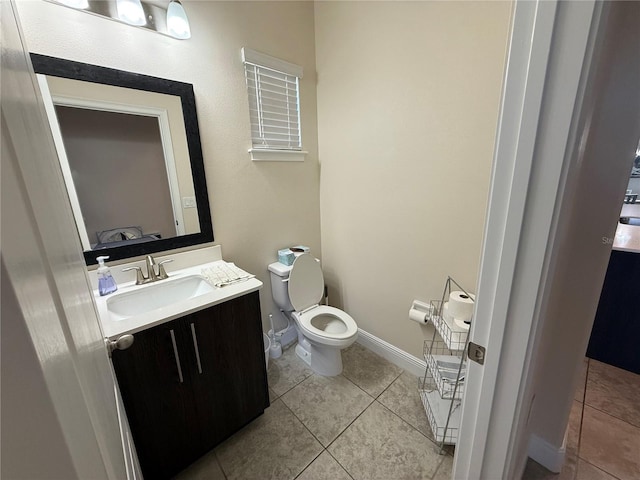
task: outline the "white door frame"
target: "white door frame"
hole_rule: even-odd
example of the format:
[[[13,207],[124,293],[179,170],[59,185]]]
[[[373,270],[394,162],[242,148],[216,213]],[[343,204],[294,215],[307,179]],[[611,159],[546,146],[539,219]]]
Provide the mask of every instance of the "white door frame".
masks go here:
[[[531,175],[536,129],[539,117],[556,7],[555,2],[517,2],[513,12],[509,50],[503,88],[503,97],[497,133],[489,201],[485,230],[474,320],[470,333],[470,340],[485,347],[487,351],[484,367],[468,361],[468,372],[463,404],[463,410],[453,473],[456,479],[481,478],[486,454],[490,447],[489,433],[494,395],[498,380],[502,348],[524,214],[528,182]],[[500,473],[487,478],[502,478],[504,472]],[[510,429],[511,423],[507,418],[504,426]]]
[[[454,479],[511,478],[522,463],[514,444],[530,406],[523,404],[523,392],[531,376],[531,358],[538,329],[537,314],[539,295],[544,290],[548,242],[552,240],[556,205],[562,198],[562,176],[568,160],[566,149],[571,138],[574,114],[580,103],[584,67],[588,66],[591,55],[590,47],[597,30],[598,20],[603,4],[591,1],[562,3],[545,1],[517,1],[513,12],[512,27],[492,175],[491,192],[486,225],[475,315],[470,335],[473,342],[487,348],[484,367],[469,361],[468,383],[465,389],[464,406],[454,466]],[[557,22],[560,8],[572,14],[563,16],[563,23]],[[553,117],[542,109],[554,108]],[[534,178],[532,168],[541,161]]]

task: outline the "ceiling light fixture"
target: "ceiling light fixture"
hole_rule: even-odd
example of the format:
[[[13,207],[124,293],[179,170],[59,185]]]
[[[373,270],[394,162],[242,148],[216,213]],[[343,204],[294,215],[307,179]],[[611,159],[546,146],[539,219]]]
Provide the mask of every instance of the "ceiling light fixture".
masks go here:
[[[71,7],[77,9],[86,9],[89,7],[88,0],[58,0],[58,2],[66,6]]]
[[[45,1],[94,15],[111,19],[119,22],[138,27],[177,39],[183,40],[191,38],[191,28],[184,7],[179,0],[45,0]]]
[[[131,25],[140,26],[147,24],[145,14],[140,0],[117,0],[117,13],[119,19]]]
[[[169,4],[167,10],[167,30],[169,35],[179,39],[187,39],[191,37],[190,25],[184,8],[179,0],[172,0]]]

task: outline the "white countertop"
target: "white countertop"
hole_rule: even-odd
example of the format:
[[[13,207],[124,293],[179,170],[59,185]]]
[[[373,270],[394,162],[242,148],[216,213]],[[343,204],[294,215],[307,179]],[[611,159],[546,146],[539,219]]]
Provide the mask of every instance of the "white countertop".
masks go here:
[[[104,335],[112,340],[123,334],[132,334],[189,314],[224,302],[258,290],[263,286],[262,282],[254,278],[222,287],[214,287],[212,292],[207,293],[135,316],[119,320],[111,316],[107,308],[107,300],[119,294],[131,292],[141,289],[150,288],[163,282],[195,275],[200,276],[203,268],[207,268],[216,264],[219,260],[188,267],[169,272],[169,279],[143,285],[136,286],[134,281],[119,284],[117,291],[110,295],[100,296],[97,290],[93,292]]]
[[[618,223],[612,248],[616,250],[636,253],[640,253],[640,226],[633,225],[629,225]],[[620,216],[636,217],[640,217],[640,204],[624,204]]]

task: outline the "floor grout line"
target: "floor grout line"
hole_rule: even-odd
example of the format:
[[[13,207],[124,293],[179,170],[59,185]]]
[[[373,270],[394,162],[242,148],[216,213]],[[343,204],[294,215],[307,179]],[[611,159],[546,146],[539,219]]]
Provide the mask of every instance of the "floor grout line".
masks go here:
[[[637,429],[640,429],[640,426],[630,422],[629,421],[611,413],[589,404],[584,403],[584,405],[592,409],[604,414],[629,425]]]
[[[320,453],[312,459],[310,463],[305,466],[292,480],[294,480],[301,476],[322,454],[327,449],[323,449]]]
[[[316,436],[306,425],[285,402],[284,399],[280,398],[281,401],[300,423],[304,424],[303,425],[320,444],[325,450],[334,443],[353,423],[358,418],[372,405],[375,400],[370,394],[361,389],[365,394],[373,400],[353,419],[345,428],[341,430],[333,440],[325,447],[322,441],[318,438]],[[300,384],[304,382],[300,382]]]
[[[325,450],[340,466],[348,474],[350,478],[354,478],[344,465],[343,465],[333,456],[329,450],[329,448],[347,430],[367,409],[371,407],[376,400],[375,398],[361,388],[351,380],[341,375],[344,378],[364,392],[367,396],[371,398],[371,402],[343,429],[338,434],[326,447],[324,445],[286,403],[282,398],[279,398],[285,406],[292,414],[314,438],[321,445],[323,449],[294,479],[301,475]],[[304,382],[300,382],[297,386]]]
[[[372,402],[360,413],[337,435],[335,439],[332,440],[326,448],[328,449],[330,447],[345,433],[348,428],[360,418],[371,406],[375,401],[375,399],[372,399]]]
[[[433,474],[430,478],[432,480],[435,478],[443,464],[446,458],[444,455],[442,459],[435,470]]]
[[[440,444],[433,439],[430,438],[401,416],[397,413],[392,410],[376,399],[375,401],[384,408],[390,412],[413,429],[432,443],[440,450],[441,448]],[[450,454],[444,450],[442,450],[446,452],[442,456],[444,457]],[[445,445],[445,447],[449,445]]]
[[[219,468],[222,473],[225,480],[229,479],[218,457],[217,452],[215,447],[213,450],[213,452],[214,458]]]
[[[351,479],[355,480],[354,478],[344,465],[342,465],[338,459],[327,449],[326,450],[326,451],[347,474]]]
[[[584,424],[584,416],[585,408],[588,407],[610,417],[614,418],[635,428],[640,428],[637,426],[621,418],[606,411],[600,409],[586,402],[586,398],[588,389],[591,364],[591,359],[587,359],[587,364],[585,378],[585,384],[584,386],[581,413],[578,441],[576,457],[576,465],[573,480],[579,480],[578,475],[578,469],[580,460],[587,463],[598,470],[603,472],[612,477],[620,480],[618,476],[615,475],[611,472],[593,463],[587,459],[581,456],[582,439],[582,435]]]
[[[590,360],[587,360],[586,370],[585,375],[585,381],[583,390],[582,394],[582,401],[580,415],[580,422],[578,432],[578,437],[576,449],[576,457],[577,457],[575,470],[572,476],[573,480],[577,480],[577,476],[578,468],[580,457],[580,451],[582,440],[582,434],[584,419],[585,401],[586,397],[588,380],[589,372]]]
[[[360,390],[370,397],[374,400],[378,397],[374,397],[371,393],[368,392],[363,388],[359,385],[353,380],[343,374],[340,375],[347,380],[355,386]]]
[[[285,407],[302,425],[312,436],[320,445],[323,449],[327,449],[326,448],[322,442],[307,426],[296,414],[286,403],[285,401],[281,399],[282,402]]]
[[[287,411],[291,413],[293,416],[318,443],[323,449],[293,478],[297,478],[304,472],[325,452],[344,470],[351,479],[355,478],[349,471],[329,450],[362,415],[376,403],[383,408],[391,413],[396,418],[429,441],[428,445],[432,445],[440,451],[440,444],[421,431],[408,420],[381,402],[381,398],[400,378],[406,371],[400,368],[397,374],[394,373],[393,377],[386,385],[379,394],[373,395],[357,383],[355,379],[349,378],[344,372],[340,375],[359,390],[365,394],[370,401],[368,405],[359,413],[343,428],[339,432],[334,439],[325,446],[323,443],[285,402],[284,396],[301,385],[310,378],[317,375],[313,372],[297,382],[289,388],[283,394],[278,394],[270,387],[273,392],[277,396],[273,401],[281,400]],[[450,452],[443,450],[442,457],[438,462],[433,474],[429,477],[431,479],[435,477],[445,461],[447,456],[453,456]],[[388,362],[385,358],[379,357],[384,361]]]
[[[403,374],[405,373],[405,370],[401,370],[400,374],[393,379],[383,390],[375,399],[378,400],[402,375]]]
[[[618,480],[622,480],[619,477],[608,471],[600,467],[585,459],[579,457],[577,458],[576,469],[576,475],[577,473],[578,467],[578,463],[580,460],[586,463],[587,463],[598,470]],[[577,479],[575,480],[579,480],[581,479]]]

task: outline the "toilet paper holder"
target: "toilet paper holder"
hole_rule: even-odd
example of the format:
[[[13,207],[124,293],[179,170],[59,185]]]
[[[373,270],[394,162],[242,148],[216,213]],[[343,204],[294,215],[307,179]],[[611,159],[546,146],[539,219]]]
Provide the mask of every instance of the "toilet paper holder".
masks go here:
[[[410,320],[414,321],[421,324],[427,324],[431,318],[432,312],[433,310],[431,305],[421,301],[417,300],[413,300],[408,316]]]
[[[413,300],[412,304],[411,309],[417,310],[426,314],[429,315],[432,313],[432,306],[428,303],[423,302],[418,300]]]

